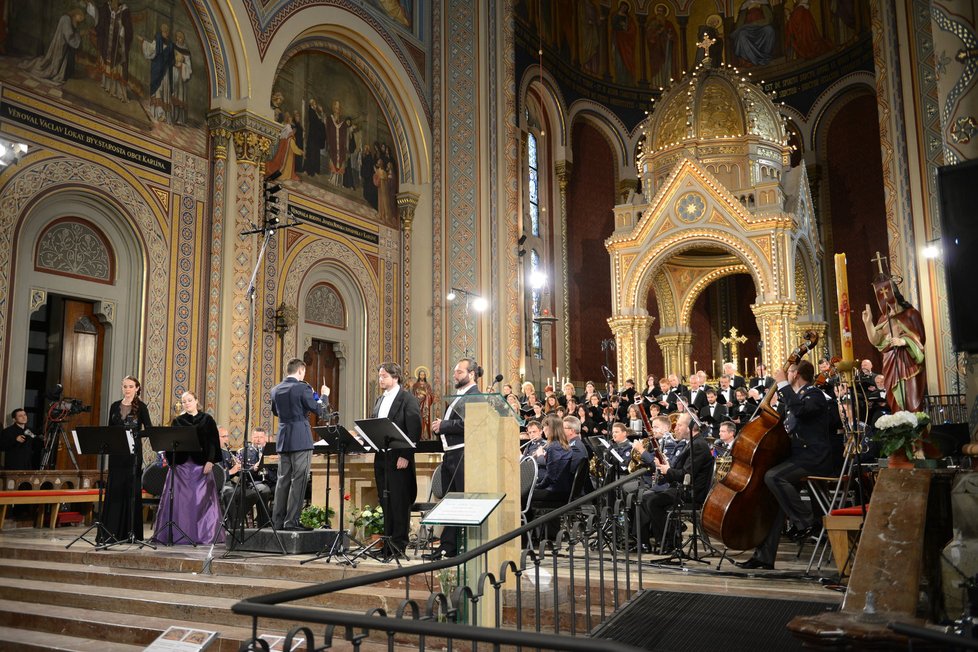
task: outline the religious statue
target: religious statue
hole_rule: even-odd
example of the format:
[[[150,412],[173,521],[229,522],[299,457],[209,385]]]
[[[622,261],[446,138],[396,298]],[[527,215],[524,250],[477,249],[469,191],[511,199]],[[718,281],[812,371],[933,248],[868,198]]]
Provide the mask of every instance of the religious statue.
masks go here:
[[[434,401],[434,397],[430,383],[428,381],[428,370],[425,366],[420,366],[415,369],[414,374],[416,380],[413,384],[410,391],[417,399],[420,407],[422,427],[421,440],[428,440],[432,439],[431,426],[431,407]]]
[[[901,295],[892,277],[886,277],[881,274],[873,283],[881,315],[874,324],[870,305],[866,304],[862,317],[868,339],[883,354],[883,372],[887,404],[892,412],[903,410],[914,412],[922,411],[926,384],[924,357],[925,333],[920,313]]]

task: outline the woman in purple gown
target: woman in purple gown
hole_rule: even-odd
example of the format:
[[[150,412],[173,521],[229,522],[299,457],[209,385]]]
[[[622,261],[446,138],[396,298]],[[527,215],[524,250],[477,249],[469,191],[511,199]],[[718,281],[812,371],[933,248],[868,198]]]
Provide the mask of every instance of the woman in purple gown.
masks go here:
[[[201,411],[198,399],[194,393],[187,391],[180,398],[184,411],[173,420],[172,426],[195,427],[201,451],[189,453],[167,453],[167,459],[170,469],[166,481],[154,527],[154,540],[166,545],[195,543],[207,545],[224,541],[219,496],[219,489],[216,485],[213,469],[221,460],[220,441],[216,422],[211,415]],[[172,533],[169,524],[171,520],[169,492],[172,483],[173,490]]]

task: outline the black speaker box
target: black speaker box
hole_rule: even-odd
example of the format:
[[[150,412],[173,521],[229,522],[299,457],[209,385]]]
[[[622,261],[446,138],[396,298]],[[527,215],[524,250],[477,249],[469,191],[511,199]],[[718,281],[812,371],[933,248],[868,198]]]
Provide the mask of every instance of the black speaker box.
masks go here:
[[[973,160],[956,165],[940,167],[937,176],[941,207],[942,239],[942,253],[945,266],[947,293],[952,339],[955,350],[961,352],[978,353],[978,302],[973,295],[975,291],[975,265],[978,260],[978,211],[976,207],[978,184],[978,161]],[[938,288],[938,302],[943,299]]]

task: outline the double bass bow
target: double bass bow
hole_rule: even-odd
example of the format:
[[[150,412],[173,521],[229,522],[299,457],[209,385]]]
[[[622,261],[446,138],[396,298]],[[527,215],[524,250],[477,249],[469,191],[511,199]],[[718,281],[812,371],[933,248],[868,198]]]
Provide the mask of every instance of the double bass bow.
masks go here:
[[[778,503],[764,482],[765,472],[785,460],[790,452],[790,440],[783,423],[783,417],[770,405],[778,385],[774,383],[768,390],[758,407],[755,418],[742,428],[731,450],[732,465],[727,475],[713,486],[702,509],[702,524],[705,531],[731,549],[745,550],[759,546],[769,533],[778,510]],[[817,333],[810,330],[805,333],[803,342],[791,353],[783,368],[786,373],[791,364],[796,364],[819,343]]]

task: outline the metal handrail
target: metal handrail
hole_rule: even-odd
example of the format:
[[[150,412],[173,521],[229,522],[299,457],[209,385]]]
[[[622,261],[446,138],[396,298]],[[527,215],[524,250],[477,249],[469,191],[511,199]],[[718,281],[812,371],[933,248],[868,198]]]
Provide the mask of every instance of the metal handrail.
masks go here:
[[[507,559],[496,576],[491,572],[482,573],[473,586],[460,585],[452,593],[451,599],[442,592],[432,592],[428,598],[424,616],[419,603],[411,598],[410,581],[405,581],[406,596],[399,607],[397,616],[390,616],[381,609],[375,609],[363,616],[344,611],[294,606],[286,603],[461,566],[534,529],[573,513],[585,506],[602,503],[625,484],[641,477],[647,471],[640,469],[477,547],[451,558],[308,586],[245,599],[232,606],[232,612],[253,618],[253,645],[257,640],[258,618],[272,618],[327,625],[326,638],[331,638],[336,625],[344,627],[348,641],[362,640],[369,630],[384,631],[390,637],[395,634],[418,635],[423,649],[424,636],[548,649],[594,650],[594,641],[586,638],[576,639],[575,592],[571,590],[570,636],[560,635],[557,580],[557,556],[566,541],[571,562],[570,583],[574,582],[574,557],[578,545],[584,543],[585,607],[589,632],[592,628],[590,584],[593,560],[587,549],[596,544],[600,550],[605,546],[603,528],[575,534],[561,529],[554,540],[542,540],[537,550],[522,550],[519,563]],[[434,616],[457,620],[460,615],[459,607],[467,601],[473,604],[486,597],[485,587],[487,583],[496,591],[495,623],[476,623],[469,625],[457,622],[439,623]],[[552,555],[554,590],[554,634],[541,634],[541,599],[539,585],[540,568],[548,550]],[[502,629],[500,591],[509,573],[516,577],[517,629]],[[536,631],[522,630],[522,591],[520,579],[527,572],[536,573],[534,610]],[[605,607],[605,557],[598,555],[601,622],[608,617]],[[618,550],[612,545],[613,605],[616,610],[619,605]],[[632,594],[630,567],[633,563],[626,548],[624,557],[627,593]],[[635,650],[629,646],[602,639],[601,648],[609,650]],[[639,563],[636,590],[642,589],[642,571]],[[312,631],[301,627],[293,630],[312,637]],[[365,631],[359,637],[352,633],[357,627]],[[635,503],[636,518],[640,518],[638,499]],[[605,508],[599,512],[606,519],[610,512]],[[616,503],[614,514],[620,514],[621,506]]]

